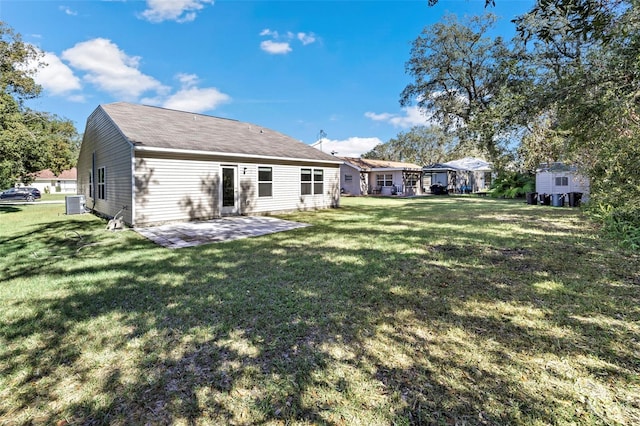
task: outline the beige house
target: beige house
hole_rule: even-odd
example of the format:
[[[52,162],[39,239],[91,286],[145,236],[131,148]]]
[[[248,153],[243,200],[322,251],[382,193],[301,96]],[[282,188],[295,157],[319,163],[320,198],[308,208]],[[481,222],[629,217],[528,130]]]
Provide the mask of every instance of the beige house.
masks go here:
[[[101,215],[113,218],[121,209],[124,221],[131,226],[138,226],[177,221],[203,220],[228,215],[243,215],[338,207],[340,194],[339,171],[341,161],[288,136],[250,123],[193,113],[127,103],[114,103],[99,106],[88,118],[78,162],[78,194],[85,195],[87,208]]]
[[[75,167],[64,171],[57,175],[48,169],[42,170],[34,174],[34,181],[29,186],[38,188],[43,193],[62,193],[75,194],[77,191],[77,170]]]
[[[340,168],[341,191],[346,194],[355,195],[377,194],[382,195],[414,195],[423,193],[421,184],[422,178],[422,167],[414,164],[409,163],[348,157],[337,157],[344,161]]]

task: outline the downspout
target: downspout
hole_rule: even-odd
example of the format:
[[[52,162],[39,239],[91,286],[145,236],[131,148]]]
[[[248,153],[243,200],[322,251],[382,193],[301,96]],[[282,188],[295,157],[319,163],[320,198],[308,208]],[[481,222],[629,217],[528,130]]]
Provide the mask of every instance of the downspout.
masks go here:
[[[131,221],[130,225],[135,227],[136,217],[136,195],[135,174],[136,170],[135,163],[136,159],[135,158],[135,154],[134,145],[130,144],[131,173],[131,204],[130,202],[131,208],[130,210],[131,214]]]

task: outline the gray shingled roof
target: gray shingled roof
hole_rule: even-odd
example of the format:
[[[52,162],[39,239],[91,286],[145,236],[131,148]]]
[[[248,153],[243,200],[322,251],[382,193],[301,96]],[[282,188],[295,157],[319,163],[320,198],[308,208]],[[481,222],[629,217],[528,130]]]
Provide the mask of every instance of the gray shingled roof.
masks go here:
[[[199,114],[156,107],[119,102],[119,103],[100,105],[127,139],[138,148],[198,151],[247,156],[257,156],[339,162],[339,159],[276,131],[249,123]]]

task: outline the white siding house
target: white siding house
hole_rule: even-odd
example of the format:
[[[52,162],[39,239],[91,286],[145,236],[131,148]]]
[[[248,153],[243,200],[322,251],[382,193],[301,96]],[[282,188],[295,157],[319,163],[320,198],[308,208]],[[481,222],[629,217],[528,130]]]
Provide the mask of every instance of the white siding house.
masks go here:
[[[541,164],[536,171],[536,192],[539,194],[565,194],[578,192],[582,194],[581,200],[584,202],[589,200],[590,182],[588,178],[577,171],[576,167],[567,165],[563,163],[553,163],[551,164]]]
[[[60,193],[75,194],[77,191],[77,170],[75,167],[68,170],[64,170],[60,174],[56,175],[49,169],[42,170],[34,174],[34,181],[29,186],[38,188],[43,193]]]
[[[86,196],[88,209],[111,218],[122,209],[124,221],[129,225],[138,226],[178,221],[203,220],[228,215],[263,214],[278,212],[335,207],[339,206],[339,160],[278,132],[248,123],[169,109],[125,103],[100,105],[88,118],[78,162],[78,193]]]

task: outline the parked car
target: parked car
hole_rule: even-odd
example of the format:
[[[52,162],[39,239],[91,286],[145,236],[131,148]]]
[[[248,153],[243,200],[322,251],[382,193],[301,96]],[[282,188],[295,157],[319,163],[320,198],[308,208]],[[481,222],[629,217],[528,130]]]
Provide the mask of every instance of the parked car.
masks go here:
[[[0,200],[24,200],[30,202],[34,201],[36,199],[40,199],[41,195],[40,191],[36,188],[30,187],[19,187],[15,188],[11,188],[0,192]]]

